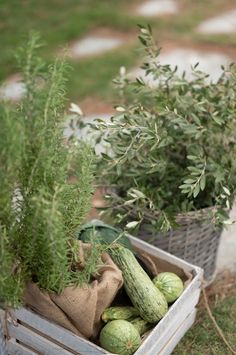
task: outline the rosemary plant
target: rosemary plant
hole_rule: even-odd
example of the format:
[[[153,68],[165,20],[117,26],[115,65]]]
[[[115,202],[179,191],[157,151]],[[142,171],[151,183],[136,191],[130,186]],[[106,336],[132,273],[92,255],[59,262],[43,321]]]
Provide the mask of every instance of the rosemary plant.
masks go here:
[[[120,95],[120,104],[117,108],[117,114],[108,122],[98,122],[94,128],[106,133],[106,140],[110,145],[112,154],[104,154],[99,163],[102,182],[108,185],[116,185],[120,195],[111,197],[111,209],[106,210],[119,222],[130,220],[129,227],[138,226],[146,216],[158,230],[168,230],[176,225],[176,216],[180,213],[197,210],[207,207],[216,206],[212,218],[214,223],[226,222],[227,216],[226,211],[231,208],[236,192],[236,165],[235,161],[236,151],[235,137],[236,121],[236,65],[232,64],[227,68],[222,68],[222,74],[217,82],[209,82],[208,75],[200,71],[197,63],[192,69],[193,79],[189,81],[184,76],[177,75],[177,68],[173,69],[168,65],[161,65],[158,59],[160,50],[154,42],[150,27],[140,26],[140,34],[139,38],[143,46],[145,57],[142,67],[146,76],[142,78],[131,79],[121,67],[120,76],[114,80]]]
[[[63,114],[65,99],[65,89],[67,66],[64,60],[56,60],[54,64],[48,67],[38,56],[37,52],[41,45],[39,36],[33,33],[26,46],[19,51],[18,59],[24,82],[26,86],[26,94],[20,106],[16,108],[8,107],[6,103],[1,106],[0,133],[0,162],[1,166],[0,175],[1,182],[0,197],[1,268],[0,279],[0,299],[12,306],[16,306],[20,302],[25,283],[29,280],[33,280],[42,288],[49,291],[61,292],[67,285],[84,280],[84,275],[73,270],[76,263],[76,246],[73,241],[75,232],[83,221],[90,207],[94,167],[94,156],[91,150],[85,143],[75,142],[72,138],[66,141],[63,136]],[[69,182],[69,177],[71,174],[76,177],[74,184]]]

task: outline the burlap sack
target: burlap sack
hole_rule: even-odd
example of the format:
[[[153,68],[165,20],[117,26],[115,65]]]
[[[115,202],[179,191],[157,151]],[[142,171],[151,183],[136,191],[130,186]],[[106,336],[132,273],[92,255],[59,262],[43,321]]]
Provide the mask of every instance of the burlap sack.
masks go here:
[[[114,263],[107,253],[103,253],[102,258],[103,264],[100,268],[98,277],[88,285],[83,287],[68,287],[60,294],[44,292],[39,289],[37,285],[32,283],[28,284],[24,296],[25,303],[38,313],[79,335],[88,339],[96,337],[101,327],[101,316],[105,308],[109,307],[117,293],[123,284],[122,273]],[[80,261],[85,262],[86,250],[91,247],[87,244],[81,243],[80,254]]]

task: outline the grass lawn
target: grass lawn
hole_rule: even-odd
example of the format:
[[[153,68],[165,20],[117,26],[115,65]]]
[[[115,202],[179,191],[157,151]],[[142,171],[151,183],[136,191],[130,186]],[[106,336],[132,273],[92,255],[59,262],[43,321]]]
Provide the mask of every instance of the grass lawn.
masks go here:
[[[148,22],[152,25],[158,40],[162,45],[167,41],[171,41],[177,45],[180,43],[185,45],[207,43],[211,44],[216,42],[224,47],[236,45],[235,36],[206,36],[198,35],[193,31],[201,21],[229,9],[232,5],[232,0],[197,0],[179,0],[181,9],[177,15],[147,20],[135,15],[133,10],[142,0],[96,0],[42,0],[38,1],[22,0],[1,0],[0,6],[1,51],[0,62],[0,81],[17,72],[14,56],[15,50],[25,39],[31,29],[40,31],[42,38],[47,44],[42,51],[43,56],[50,62],[55,56],[61,47],[65,47],[72,41],[81,37],[92,30],[99,28],[109,28],[120,32],[125,35],[129,34],[133,35],[134,40],[111,52],[91,58],[70,61],[72,69],[68,83],[68,94],[71,100],[79,101],[89,96],[95,95],[102,100],[109,100],[115,97],[111,89],[111,82],[122,64],[130,68],[138,63],[137,53],[135,49],[137,45],[137,33],[136,24]]]
[[[225,274],[223,278],[219,278],[207,291],[210,306],[213,314],[219,326],[224,333],[225,337],[232,347],[236,352],[236,275]],[[232,354],[228,349],[222,340],[217,334],[212,322],[207,313],[202,299],[200,304],[195,325],[186,334],[173,353],[175,355],[228,355]]]

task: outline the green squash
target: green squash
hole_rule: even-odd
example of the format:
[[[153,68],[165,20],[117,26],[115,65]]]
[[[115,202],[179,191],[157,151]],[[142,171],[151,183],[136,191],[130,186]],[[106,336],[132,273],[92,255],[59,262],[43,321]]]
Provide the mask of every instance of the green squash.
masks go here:
[[[131,355],[138,349],[141,344],[141,338],[139,333],[135,326],[129,322],[125,320],[114,320],[107,323],[103,328],[100,333],[99,341],[101,346],[106,350],[112,353],[126,355]]]
[[[157,275],[153,280],[154,285],[163,293],[168,303],[171,303],[175,301],[182,293],[184,289],[184,286],[182,281],[180,277],[175,274],[171,272],[162,272]]]
[[[111,255],[113,260],[122,272],[124,282],[124,286],[125,290],[131,301],[133,305],[138,311],[140,316],[146,321],[150,323],[157,323],[160,319],[164,317],[168,310],[168,305],[166,299],[162,293],[157,289],[148,275],[143,269],[140,265],[131,251],[121,246],[118,246],[111,251]]]
[[[139,314],[138,310],[131,306],[117,306],[113,307],[106,308],[102,315],[102,320],[107,323],[108,321],[117,320],[121,320],[119,319],[125,320],[129,320],[134,317],[137,317]]]

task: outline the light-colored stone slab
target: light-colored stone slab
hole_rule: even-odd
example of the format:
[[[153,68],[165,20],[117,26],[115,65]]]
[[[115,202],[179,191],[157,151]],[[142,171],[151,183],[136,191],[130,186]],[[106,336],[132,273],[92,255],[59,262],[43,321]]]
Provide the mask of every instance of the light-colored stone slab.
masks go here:
[[[15,75],[5,81],[0,88],[0,99],[3,100],[19,101],[23,96],[25,93],[25,85],[22,81],[21,83],[21,78],[17,75]]]
[[[108,153],[109,155],[110,150],[110,146],[103,139],[97,144],[96,140],[99,135],[99,132],[97,133],[89,127],[89,123],[95,123],[96,119],[100,118],[103,120],[109,120],[113,114],[105,114],[94,114],[87,117],[84,117],[80,119],[81,124],[77,124],[78,120],[78,116],[74,115],[69,115],[65,127],[64,132],[64,136],[67,138],[71,137],[72,135],[77,138],[85,141],[89,143],[95,150],[96,155],[101,155],[101,153]]]
[[[223,233],[221,239],[218,253],[217,264],[217,270],[220,271],[224,269],[228,269],[234,272],[236,272],[236,223],[228,227]],[[230,216],[232,221],[236,219],[236,205],[235,205],[231,212]]]
[[[181,76],[185,70],[186,76],[185,76],[189,81],[195,77],[191,73],[191,66],[192,66],[199,62],[198,69],[210,75],[209,80],[214,82],[218,79],[222,72],[221,65],[226,65],[230,64],[231,60],[229,57],[220,53],[207,53],[189,49],[184,49],[180,48],[161,54],[159,58],[159,62],[164,65],[169,64],[173,68],[178,67],[177,73]],[[136,69],[130,73],[132,77],[140,76],[152,87],[158,86],[158,81],[153,79],[152,75],[145,76],[144,70]]]
[[[236,9],[231,11],[224,13],[219,16],[205,21],[200,24],[197,29],[198,32],[212,34],[228,33],[232,33],[236,32]]]
[[[174,14],[178,12],[178,8],[177,4],[175,0],[151,0],[145,2],[138,7],[136,11],[137,14],[146,17],[154,17],[163,15]]]
[[[94,36],[89,36],[76,42],[72,45],[70,50],[72,57],[83,57],[95,55],[100,54],[105,52],[116,48],[123,44],[123,40],[120,38],[102,36],[98,36],[92,35]]]

